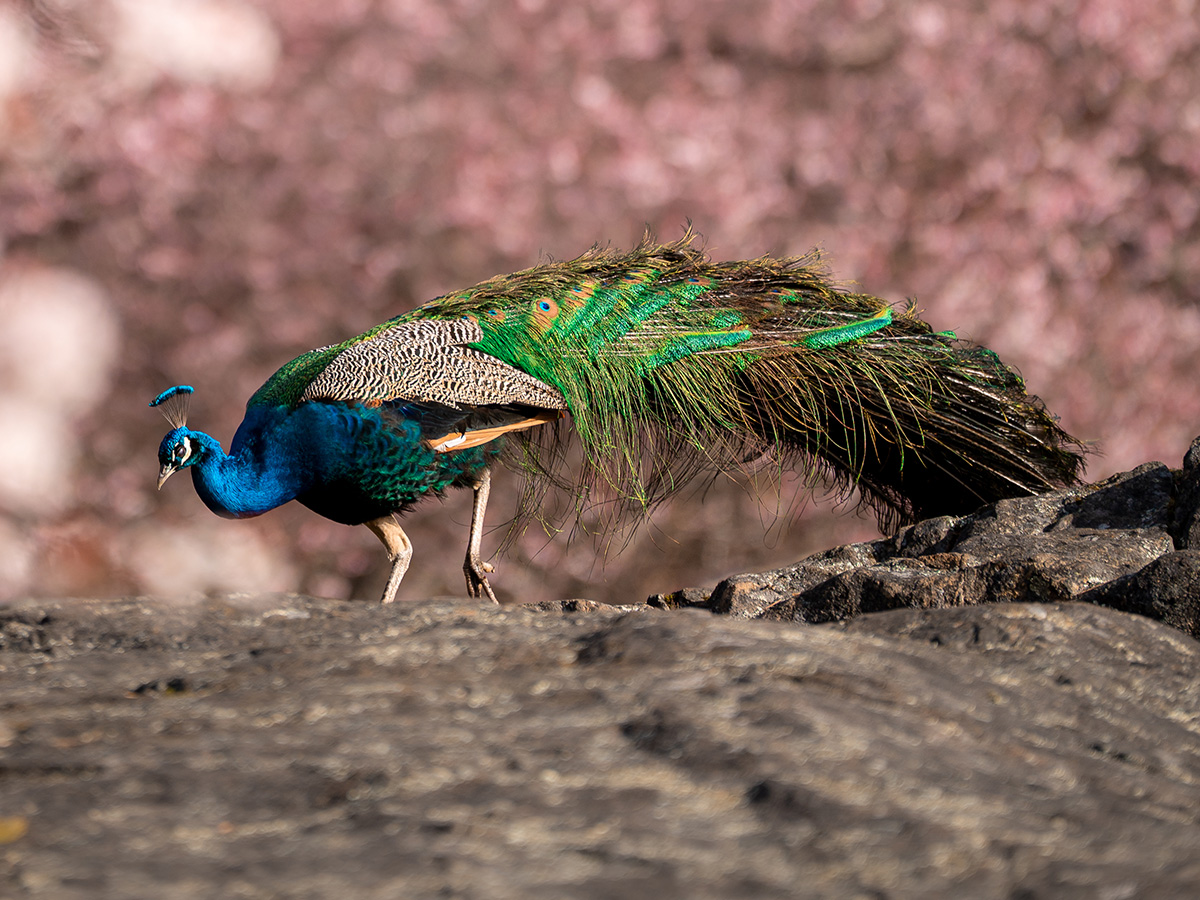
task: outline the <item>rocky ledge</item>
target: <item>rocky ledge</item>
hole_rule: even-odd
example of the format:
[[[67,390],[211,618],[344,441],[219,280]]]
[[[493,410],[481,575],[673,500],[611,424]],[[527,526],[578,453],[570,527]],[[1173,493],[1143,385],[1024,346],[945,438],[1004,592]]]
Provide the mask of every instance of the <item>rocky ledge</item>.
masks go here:
[[[1089,488],[998,504],[969,517],[926,521],[885,540],[839,548],[780,571],[735,577],[708,591],[691,589],[623,608],[578,601],[505,608],[442,600],[379,606],[290,596],[224,597],[185,607],[148,600],[23,602],[0,610],[0,896],[69,898],[350,897],[572,898],[971,897],[1032,898],[1200,896],[1200,644],[1196,643],[1200,486],[1200,444],[1178,472],[1153,463]]]
[[[780,570],[735,576],[708,590],[691,588],[649,598],[649,604],[666,610],[693,607],[736,616],[814,624],[846,620],[864,613],[901,608],[932,609],[1000,602],[1089,602],[1163,621],[1193,636],[1200,636],[1200,439],[1196,440],[1178,471],[1159,463],[1148,463],[1095,485],[995,503],[970,516],[933,518],[904,529],[889,538],[835,548]]]

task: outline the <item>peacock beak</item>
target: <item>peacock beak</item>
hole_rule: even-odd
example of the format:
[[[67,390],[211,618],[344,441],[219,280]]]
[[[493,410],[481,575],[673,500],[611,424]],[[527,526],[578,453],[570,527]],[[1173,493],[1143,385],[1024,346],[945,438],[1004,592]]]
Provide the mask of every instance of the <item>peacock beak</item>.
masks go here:
[[[157,488],[160,490],[169,477],[176,471],[178,467],[168,463],[161,467],[157,483]]]

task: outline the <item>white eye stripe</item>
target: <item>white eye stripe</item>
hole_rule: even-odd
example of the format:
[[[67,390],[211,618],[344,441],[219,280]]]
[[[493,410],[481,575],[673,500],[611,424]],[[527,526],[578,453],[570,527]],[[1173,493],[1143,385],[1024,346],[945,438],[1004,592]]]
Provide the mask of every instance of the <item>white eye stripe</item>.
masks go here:
[[[176,446],[176,454],[181,464],[187,461],[190,457],[192,453],[191,440],[186,438]]]

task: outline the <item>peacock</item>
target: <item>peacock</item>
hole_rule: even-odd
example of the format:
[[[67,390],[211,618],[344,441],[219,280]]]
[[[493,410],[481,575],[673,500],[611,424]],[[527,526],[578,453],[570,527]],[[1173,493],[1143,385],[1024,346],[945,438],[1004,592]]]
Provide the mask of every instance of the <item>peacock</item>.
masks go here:
[[[600,501],[642,514],[701,475],[775,466],[799,466],[844,488],[856,487],[886,529],[929,516],[964,514],[986,503],[1077,483],[1085,452],[994,352],[932,329],[910,303],[900,308],[833,282],[817,251],[806,256],[714,262],[689,234],[663,245],[648,235],[629,252],[597,247],[569,261],[550,261],[443,296],[347,340],[305,353],[284,365],[252,395],[227,455],[215,438],[186,426],[191,385],[172,386],[153,400],[173,426],[160,445],[158,488],[176,471],[190,468],[199,498],[218,516],[253,517],[293,500],[338,523],[366,525],[382,542],[393,565],[381,601],[394,600],[414,550],[398,518],[421,500],[454,488],[471,488],[474,498],[464,569],[469,596],[495,599],[480,546],[493,466],[501,459],[524,473],[530,486],[567,485],[578,511]],[[578,443],[574,464],[565,449],[574,436]]]

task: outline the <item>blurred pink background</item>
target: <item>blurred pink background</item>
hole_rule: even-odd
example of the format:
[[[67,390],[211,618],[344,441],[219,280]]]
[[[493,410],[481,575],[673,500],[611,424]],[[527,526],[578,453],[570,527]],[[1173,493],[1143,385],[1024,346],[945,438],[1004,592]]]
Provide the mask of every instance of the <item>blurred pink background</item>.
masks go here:
[[[1103,448],[1088,470],[1093,480],[1155,457],[1176,466],[1200,425],[1200,10],[1194,0],[991,0],[972,3],[790,0],[589,0],[585,2],[442,0],[33,0],[0,3],[0,597],[145,593],[184,598],[215,591],[297,590],[333,597],[375,598],[387,573],[382,551],[368,531],[334,525],[295,505],[249,522],[212,517],[182,476],[156,494],[156,447],[167,426],[146,402],[176,382],[196,385],[190,423],[229,443],[248,396],[277,366],[303,350],[341,339],[436,295],[546,258],[574,256],[596,242],[628,246],[648,224],[668,240],[690,219],[716,258],[825,249],[837,275],[892,301],[915,296],[933,325],[993,346],[1077,435]],[[623,548],[527,532],[498,563],[493,582],[504,600],[581,597],[618,602],[794,560],[817,549],[876,534],[872,522],[819,500],[781,521],[735,484],[668,506]],[[417,550],[404,595],[461,594],[469,495],[428,503],[406,523]],[[487,550],[497,547],[517,486],[502,474],[492,502]]]

